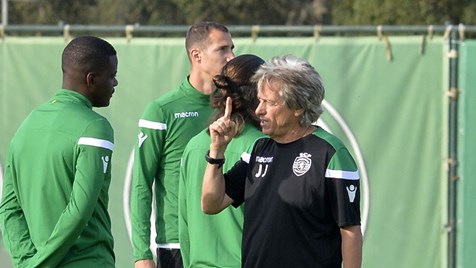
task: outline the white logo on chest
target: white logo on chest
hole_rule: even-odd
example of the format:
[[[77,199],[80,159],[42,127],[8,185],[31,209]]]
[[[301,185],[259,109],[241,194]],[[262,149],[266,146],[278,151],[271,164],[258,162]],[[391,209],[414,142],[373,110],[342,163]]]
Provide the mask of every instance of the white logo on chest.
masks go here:
[[[256,174],[255,175],[256,178],[260,177],[264,177],[267,173],[269,164],[267,163],[272,163],[273,161],[273,157],[265,157],[257,156],[256,159],[256,163],[260,163],[259,166],[259,168]],[[264,165],[264,169],[263,167]]]
[[[255,177],[264,177],[266,174],[268,169],[268,165],[266,165],[268,164],[264,165],[265,167],[263,171],[263,165],[261,164],[259,164],[259,169],[257,173],[256,172]]]
[[[295,158],[293,165],[293,171],[296,176],[301,176],[308,172],[311,166],[312,162],[310,158],[311,156],[311,154],[307,153],[300,153],[298,157]]]

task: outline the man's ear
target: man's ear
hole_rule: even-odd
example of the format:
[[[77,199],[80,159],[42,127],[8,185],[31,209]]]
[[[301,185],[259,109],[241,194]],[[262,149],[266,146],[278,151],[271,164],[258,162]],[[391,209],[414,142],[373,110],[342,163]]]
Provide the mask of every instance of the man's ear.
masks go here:
[[[201,54],[200,50],[196,49],[192,49],[190,52],[191,59],[196,62],[200,63],[201,59]]]
[[[86,79],[87,87],[89,88],[94,86],[95,80],[95,75],[91,72],[90,72],[86,75]]]
[[[300,108],[302,109],[296,109],[294,113],[295,117],[298,117],[302,116],[303,112],[304,114],[304,109]]]

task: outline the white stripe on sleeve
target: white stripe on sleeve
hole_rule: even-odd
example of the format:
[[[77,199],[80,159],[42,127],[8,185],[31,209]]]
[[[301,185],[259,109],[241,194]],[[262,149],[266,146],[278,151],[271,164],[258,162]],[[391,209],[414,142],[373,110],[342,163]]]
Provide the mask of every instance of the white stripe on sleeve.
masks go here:
[[[111,142],[107,140],[100,139],[87,137],[81,137],[78,141],[78,145],[86,145],[104,148],[113,151],[114,148],[114,144]]]
[[[249,164],[251,155],[249,153],[245,152],[243,152],[241,156],[241,159],[244,161]]]
[[[141,119],[139,121],[139,127],[144,127],[144,128],[160,130],[165,130],[167,129],[167,125],[164,123],[157,122]]]
[[[348,180],[359,180],[359,176],[358,171],[351,171],[335,170],[327,169],[325,175],[326,178],[332,178]]]

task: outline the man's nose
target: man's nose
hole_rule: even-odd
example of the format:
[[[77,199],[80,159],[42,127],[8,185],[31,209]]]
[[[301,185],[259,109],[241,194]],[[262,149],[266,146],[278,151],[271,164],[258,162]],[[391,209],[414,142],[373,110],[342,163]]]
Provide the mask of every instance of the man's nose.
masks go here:
[[[235,57],[234,53],[231,49],[227,56],[227,62],[233,59],[234,57],[235,59]]]

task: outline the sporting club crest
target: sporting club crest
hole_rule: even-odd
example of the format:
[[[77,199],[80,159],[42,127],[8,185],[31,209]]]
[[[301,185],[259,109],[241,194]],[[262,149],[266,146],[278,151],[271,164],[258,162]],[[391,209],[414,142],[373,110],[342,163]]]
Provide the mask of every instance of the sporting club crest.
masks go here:
[[[310,158],[311,158],[311,154],[307,153],[300,153],[298,157],[295,158],[293,165],[293,171],[296,176],[301,176],[305,174],[310,169],[312,162]]]

